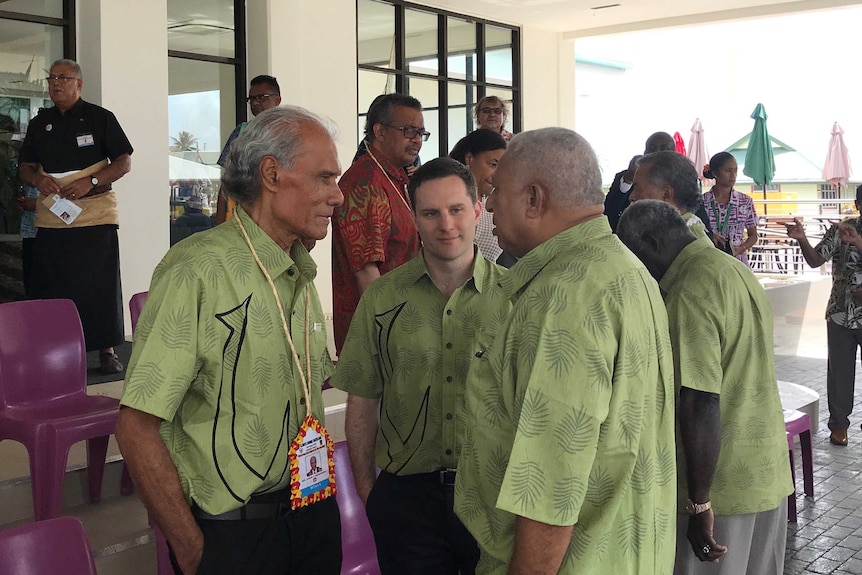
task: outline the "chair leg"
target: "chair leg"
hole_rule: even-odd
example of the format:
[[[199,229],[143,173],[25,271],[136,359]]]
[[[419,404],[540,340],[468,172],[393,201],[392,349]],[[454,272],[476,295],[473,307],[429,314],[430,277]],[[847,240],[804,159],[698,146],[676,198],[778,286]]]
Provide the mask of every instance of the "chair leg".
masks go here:
[[[50,441],[40,441],[38,446],[28,450],[30,465],[32,495],[34,508],[34,517],[36,521],[46,520],[60,516],[62,505],[62,490],[68,455],[69,445],[63,449],[59,448]],[[37,448],[41,452],[40,456],[36,454]]]
[[[811,430],[800,433],[800,441],[802,456],[803,475],[804,485],[804,493],[808,496],[814,496],[813,467],[813,460]]]
[[[795,523],[797,522],[797,508],[795,480],[795,470],[794,453],[792,449],[789,452],[791,472],[793,483],[793,491],[788,497],[788,522]]]
[[[94,438],[87,440],[87,460],[88,464],[87,473],[88,477],[89,497],[91,503],[98,503],[101,499],[101,489],[104,472],[109,436],[105,436]]]
[[[124,461],[121,479],[121,494],[124,496],[128,496],[135,492],[134,491],[135,486],[128,470],[127,464]]]

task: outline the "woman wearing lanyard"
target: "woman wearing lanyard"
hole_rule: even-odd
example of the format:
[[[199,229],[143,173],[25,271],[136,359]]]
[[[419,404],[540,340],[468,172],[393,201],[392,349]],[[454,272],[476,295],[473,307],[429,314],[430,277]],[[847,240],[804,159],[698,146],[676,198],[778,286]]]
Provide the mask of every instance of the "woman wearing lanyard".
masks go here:
[[[716,246],[748,265],[747,251],[757,242],[756,213],[753,201],[749,196],[733,189],[736,179],[738,168],[737,163],[733,156],[726,152],[720,152],[712,157],[709,164],[704,167],[703,173],[706,178],[715,179],[715,186],[703,195],[703,200],[713,231],[713,241]]]

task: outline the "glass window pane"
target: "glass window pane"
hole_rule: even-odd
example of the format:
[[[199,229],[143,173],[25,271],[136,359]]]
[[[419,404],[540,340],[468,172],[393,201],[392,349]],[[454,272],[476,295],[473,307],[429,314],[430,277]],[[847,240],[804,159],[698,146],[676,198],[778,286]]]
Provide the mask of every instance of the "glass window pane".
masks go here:
[[[4,38],[4,49],[0,54],[0,67],[4,72],[0,77],[0,234],[18,234],[20,230],[20,213],[15,200],[21,194],[17,175],[17,161],[18,151],[30,121],[40,109],[54,106],[48,96],[45,80],[50,63],[63,56],[63,27],[39,24],[0,20],[0,38]]]
[[[395,9],[393,5],[383,3],[372,0],[358,0],[357,5],[358,62],[360,64],[395,69]]]
[[[511,86],[513,78],[512,32],[511,30],[488,25],[486,29],[486,82]]]
[[[406,56],[407,67],[410,72],[414,72],[437,75],[438,67],[437,61],[438,53],[438,16],[431,13],[407,9],[405,13],[405,24]]]
[[[367,112],[375,98],[383,94],[393,93],[395,90],[395,75],[359,70],[358,95],[359,128],[358,133],[360,140],[364,139],[364,125]]]
[[[235,110],[235,67],[231,65],[169,57],[169,139],[167,143],[169,154],[169,176],[171,231],[171,244],[179,240],[185,231],[175,226],[176,219],[184,213],[187,199],[195,193],[203,196],[203,213],[209,215],[215,212],[221,173],[217,161],[227,137],[236,125]]]
[[[2,8],[4,11],[15,12],[24,14],[56,18],[63,18],[63,0],[6,0],[2,2]]]
[[[476,55],[476,24],[450,17],[447,21],[447,39],[448,77],[475,81],[477,72]]]
[[[169,1],[167,25],[168,35],[168,49],[171,50],[231,58],[235,56],[234,19],[234,0],[189,0],[184,2]]]
[[[432,133],[428,141],[423,143],[421,155],[423,162],[438,157],[439,153],[439,113],[438,82],[434,80],[417,79],[408,77],[406,81],[407,93],[420,101],[423,107],[423,117],[426,130]]]
[[[473,107],[476,101],[476,86],[450,83],[447,88],[449,105],[447,117],[448,133],[448,152],[463,137],[474,129]]]

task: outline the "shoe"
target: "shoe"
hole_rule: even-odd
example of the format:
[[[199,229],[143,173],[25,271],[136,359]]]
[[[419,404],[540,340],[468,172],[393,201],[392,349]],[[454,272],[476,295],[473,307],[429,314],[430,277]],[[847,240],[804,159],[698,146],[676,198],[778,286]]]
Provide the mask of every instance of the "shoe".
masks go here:
[[[829,440],[833,445],[842,446],[846,446],[848,443],[847,428],[837,428],[831,431]]]
[[[117,355],[111,352],[103,352],[99,354],[100,364],[99,371],[104,374],[114,374],[121,373],[124,369],[124,368]],[[846,431],[845,436],[846,438]]]

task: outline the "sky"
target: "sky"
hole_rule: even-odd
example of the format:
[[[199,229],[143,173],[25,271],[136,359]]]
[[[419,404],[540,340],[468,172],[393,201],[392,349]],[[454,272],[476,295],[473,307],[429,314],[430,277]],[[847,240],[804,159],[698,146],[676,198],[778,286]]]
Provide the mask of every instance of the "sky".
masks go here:
[[[180,131],[187,131],[197,138],[199,149],[203,151],[219,151],[222,145],[220,134],[220,102],[218,90],[193,93],[170,95],[168,112],[169,118],[169,140],[166,144],[170,147],[172,143],[171,137],[176,138]]]
[[[576,58],[620,64],[622,70],[577,64],[575,79],[575,129],[593,144],[602,164],[604,181],[609,184],[616,172],[625,168],[633,155],[642,153],[645,139],[655,131],[680,132],[687,145],[695,119],[701,119],[709,152],[715,155],[751,131],[754,123],[750,116],[759,101],[766,107],[770,135],[797,149],[822,169],[834,121],[842,126],[852,165],[858,167],[851,181],[862,181],[862,81],[858,66],[858,35],[862,25],[862,8],[854,7],[743,21],[580,39],[575,42]]]

